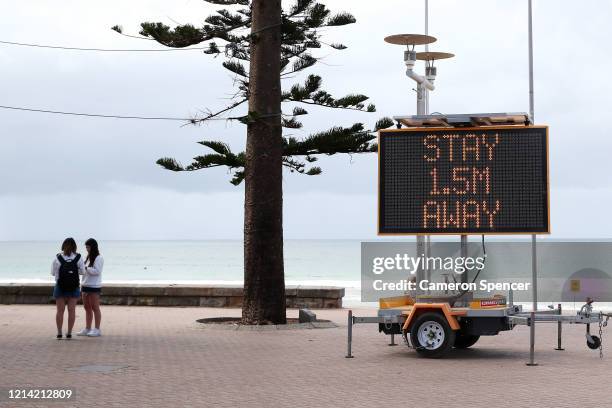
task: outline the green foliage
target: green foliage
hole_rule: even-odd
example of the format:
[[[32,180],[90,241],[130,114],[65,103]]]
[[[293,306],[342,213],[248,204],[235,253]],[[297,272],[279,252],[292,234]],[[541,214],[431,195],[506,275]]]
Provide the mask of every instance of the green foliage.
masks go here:
[[[326,131],[315,133],[301,140],[293,137],[283,137],[283,165],[292,172],[307,175],[318,175],[322,173],[322,169],[317,166],[308,167],[308,164],[318,161],[316,155],[355,154],[377,152],[377,144],[373,141],[377,138],[372,132],[393,126],[394,122],[389,118],[384,118],[377,121],[373,130],[365,130],[364,125],[358,122],[350,127],[334,127]],[[233,175],[230,182],[235,185],[239,185],[244,180],[245,153],[233,154],[227,144],[211,141],[201,141],[200,144],[215,152],[195,157],[193,163],[188,166],[184,167],[174,159],[166,158],[158,160],[158,164],[169,170],[176,171],[193,171],[208,168],[223,166],[228,167]]]
[[[308,113],[304,108],[297,106],[293,108],[293,116],[307,115]]]
[[[323,26],[325,23],[325,21],[330,12],[323,4],[315,3],[306,10],[306,15],[303,20],[303,24],[310,28],[317,28]]]
[[[296,118],[288,118],[290,119],[283,118],[281,124],[284,128],[298,129],[303,127],[303,124],[295,119]]]
[[[221,5],[249,5],[249,0],[204,0],[207,2],[212,4]]]
[[[378,131],[384,129],[390,128],[394,125],[394,121],[390,118],[386,117],[383,118],[378,120],[375,125],[373,131],[377,132]]]
[[[282,100],[317,105],[325,107],[357,110],[369,112],[375,112],[375,105],[371,104],[366,106],[362,103],[369,99],[367,96],[359,94],[350,94],[339,98],[335,98],[327,92],[321,89],[322,83],[322,77],[315,75],[309,75],[303,84],[294,84],[289,91],[282,93]]]
[[[346,13],[341,13],[334,16],[333,16],[327,20],[325,25],[328,26],[341,26],[355,23],[356,19],[350,14]]]
[[[343,50],[348,48],[343,44],[339,43],[333,43],[329,45],[329,46],[337,50]]]
[[[243,77],[248,78],[248,75],[245,68],[240,62],[233,60],[228,60],[230,61],[225,61],[222,63],[223,67],[232,72],[238,75]]]
[[[180,48],[200,43],[205,39],[203,32],[192,25],[186,25],[178,26],[173,29],[162,23],[145,22],[141,24],[141,29],[140,34],[146,37],[151,37],[161,44],[171,47]]]
[[[177,172],[182,171],[186,170],[185,169],[179,162],[172,158],[164,157],[166,158],[162,158],[158,159],[156,163],[161,166],[168,170]]]
[[[270,115],[263,115],[252,111],[240,116],[225,116],[232,110],[249,99],[249,71],[250,51],[252,44],[258,40],[258,32],[251,32],[252,17],[249,0],[204,0],[209,3],[223,7],[205,19],[203,25],[195,26],[191,24],[179,25],[172,28],[160,22],[145,22],[141,24],[140,34],[168,47],[182,48],[197,44],[206,43],[205,54],[223,57],[222,66],[234,75],[236,91],[233,102],[223,109],[192,120],[196,124],[215,119],[235,120],[247,126]],[[357,22],[352,15],[344,12],[332,13],[325,5],[314,0],[295,0],[293,4],[283,11],[280,22],[281,48],[281,79],[286,79],[316,66],[321,59],[313,53],[325,46],[338,51],[346,49],[346,45],[338,43],[325,43],[321,41],[321,28],[342,26]],[[318,155],[368,153],[377,150],[374,132],[391,126],[395,123],[387,117],[376,122],[371,130],[366,130],[361,122],[348,127],[335,126],[326,131],[315,133],[302,139],[287,136],[283,136],[283,165],[293,172],[308,175],[321,175],[321,168],[309,164],[316,162]],[[351,93],[337,98],[322,88],[323,82],[321,76],[310,74],[300,83],[293,84],[282,93],[282,104],[293,104],[291,114],[282,114],[278,119],[285,129],[300,129],[304,124],[296,117],[308,115],[308,111],[299,105],[314,105],[326,108],[347,109],[365,112],[376,112],[375,104],[367,103],[369,97],[359,93]],[[231,183],[237,185],[244,179],[245,152],[234,154],[225,143],[213,141],[199,142],[211,152],[194,158],[188,167],[169,157],[161,158],[156,163],[170,171],[192,171],[222,166],[227,167],[233,175]],[[122,27],[118,25],[111,28],[118,33],[123,33]],[[280,29],[277,25],[259,30]]]

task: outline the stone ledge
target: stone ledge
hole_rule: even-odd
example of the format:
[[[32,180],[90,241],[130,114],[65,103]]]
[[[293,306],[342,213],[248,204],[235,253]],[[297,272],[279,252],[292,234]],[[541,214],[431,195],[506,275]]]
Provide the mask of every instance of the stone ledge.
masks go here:
[[[108,284],[103,287],[101,303],[111,305],[175,306],[230,307],[239,308],[242,304],[243,288],[239,286],[221,285],[146,284],[134,284],[130,285],[116,284]],[[300,286],[286,286],[286,293],[287,308],[309,308],[313,309],[330,308],[341,308],[345,289],[340,287]],[[0,284],[0,304],[44,304],[53,303],[51,296],[53,288],[53,283],[17,283],[13,284]]]

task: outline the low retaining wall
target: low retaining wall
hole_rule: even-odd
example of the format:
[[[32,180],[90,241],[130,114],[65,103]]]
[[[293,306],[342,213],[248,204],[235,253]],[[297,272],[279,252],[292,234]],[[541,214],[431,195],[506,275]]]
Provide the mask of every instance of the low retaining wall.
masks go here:
[[[108,284],[103,287],[102,292],[101,303],[107,305],[164,306],[240,307],[243,299],[243,288],[239,286],[211,285],[151,284],[135,285]],[[286,286],[286,293],[287,308],[341,308],[345,289],[336,287]],[[0,284],[0,304],[48,304],[54,302],[51,296],[53,289],[53,284],[19,284]]]

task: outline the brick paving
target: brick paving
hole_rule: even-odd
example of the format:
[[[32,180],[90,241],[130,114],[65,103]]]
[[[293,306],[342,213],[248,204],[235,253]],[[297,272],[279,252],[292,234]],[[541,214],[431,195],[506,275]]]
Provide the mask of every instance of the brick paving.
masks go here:
[[[539,325],[537,332],[537,367],[527,367],[529,331],[524,326],[494,337],[483,337],[472,350],[457,351],[444,360],[423,360],[404,345],[386,346],[388,337],[378,334],[376,325],[357,325],[354,329],[354,359],[346,359],[346,310],[318,310],[318,317],[335,321],[340,327],[332,329],[263,331],[259,332],[203,329],[194,322],[197,318],[240,315],[239,309],[127,307],[113,306],[104,308],[103,337],[55,341],[54,307],[50,305],[0,305],[0,387],[74,387],[78,398],[68,402],[0,402],[0,406],[48,407],[59,406],[126,407],[400,407],[540,407],[545,408],[612,407],[612,350],[600,361],[598,352],[586,349],[582,326],[564,326],[564,352],[553,351],[556,335],[555,325]],[[375,310],[356,310],[357,315],[375,314]],[[84,321],[83,310],[78,309],[77,323]],[[297,317],[297,310],[290,310],[290,317]]]

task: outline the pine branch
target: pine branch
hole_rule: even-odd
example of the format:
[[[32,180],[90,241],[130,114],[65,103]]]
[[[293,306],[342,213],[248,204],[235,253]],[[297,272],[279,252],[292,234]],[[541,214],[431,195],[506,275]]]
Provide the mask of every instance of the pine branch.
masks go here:
[[[156,163],[161,166],[168,170],[176,172],[185,171],[184,167],[177,161],[176,160],[172,158],[165,157],[163,158],[158,159]]]
[[[330,47],[335,49],[338,50],[344,50],[348,48],[348,47],[343,44],[339,43],[333,43],[329,44]]]
[[[316,3],[306,10],[306,15],[303,22],[307,27],[312,28],[318,28],[324,25],[325,21],[328,16],[330,12],[324,4]]]
[[[150,37],[154,39],[159,43],[169,47],[178,48],[182,48],[201,43],[206,40],[203,31],[189,24],[178,26],[173,29],[166,25],[159,22],[155,23],[149,22],[145,22],[141,24],[141,29],[140,34],[146,37]]]
[[[304,108],[296,106],[297,107],[294,107],[292,115],[294,116],[307,115],[308,113]]]
[[[298,56],[299,58],[293,63],[291,71],[285,72],[280,75],[285,76],[290,75],[301,71],[311,67],[317,63],[318,59],[309,54]]]
[[[251,10],[247,8],[229,10],[222,9],[207,17],[200,28],[187,24],[171,28],[161,23],[142,23],[141,35],[170,47],[183,47],[209,41],[204,53],[215,56],[224,55],[222,66],[237,76],[235,82],[237,100],[223,109],[192,120],[195,125],[210,120],[223,118],[224,114],[249,100],[249,73],[245,63],[249,61],[252,43],[257,40],[257,33],[248,33],[252,20]],[[342,43],[328,43],[321,41],[320,28],[346,25],[354,23],[356,19],[349,13],[332,14],[326,6],[313,0],[295,0],[294,4],[283,13],[280,27],[281,37],[281,59],[282,77],[300,72],[313,67],[321,60],[311,53],[325,45],[337,51],[348,48]],[[334,126],[328,130],[312,134],[305,138],[283,137],[283,166],[293,172],[308,175],[320,175],[323,169],[313,165],[320,155],[371,153],[377,150],[375,131],[394,125],[390,118],[381,118],[371,130],[366,130],[363,124],[357,123],[349,127]],[[370,99],[361,93],[352,93],[338,98],[323,89],[321,76],[309,75],[303,83],[295,84],[281,95],[281,102],[289,102],[365,112],[375,112],[375,106],[366,102]],[[192,163],[185,167],[175,159],[165,157],[156,161],[161,167],[173,171],[192,171],[217,167],[227,167],[232,174],[231,183],[237,186],[245,179],[246,152],[233,153],[228,145],[219,141],[202,141],[198,143],[210,150],[207,154],[194,157]],[[291,114],[283,114],[280,119],[282,127],[292,129],[302,128],[302,123],[296,117],[309,114],[302,106],[294,106]],[[250,0],[204,0],[209,3],[224,6],[250,6]],[[263,117],[259,112],[249,111],[247,115],[225,118],[248,124]],[[121,33],[121,27],[112,28]]]
[[[244,66],[240,62],[232,60],[228,60],[230,61],[224,61],[222,64],[223,67],[237,75],[241,76],[245,78],[248,78],[249,76]]]
[[[209,16],[205,19],[206,24],[200,29],[190,24],[183,25],[179,25],[172,29],[168,26],[160,22],[155,23],[151,22],[145,22],[141,24],[141,29],[140,34],[146,37],[151,37],[161,44],[165,45],[169,47],[180,48],[196,44],[217,38],[224,40],[231,43],[239,43],[248,39],[248,36],[237,36],[230,34],[235,30],[249,27],[251,23],[251,17],[249,11],[238,12],[233,14],[227,10],[217,10],[217,14]],[[242,2],[231,2],[230,4],[242,4]],[[118,25],[113,28],[117,31]],[[215,1],[224,1],[222,0],[212,0]]]
[[[287,119],[283,118],[282,118],[281,122],[281,126],[285,128],[298,129],[302,128],[303,124],[299,121],[294,118]]]
[[[297,0],[294,6],[291,7],[288,13],[289,18],[290,17],[294,17],[303,13],[310,7],[314,4],[315,0]]]
[[[241,5],[248,6],[249,4],[249,0],[203,0],[205,1],[212,4],[221,5]]]
[[[332,155],[340,153],[355,154],[377,152],[377,144],[372,142],[377,138],[374,132],[394,125],[393,119],[385,117],[378,120],[372,130],[364,130],[364,124],[357,123],[348,128],[340,127],[334,127],[326,131],[313,134],[302,140],[290,137],[283,137],[283,166],[289,168],[291,172],[295,172],[306,175],[318,175],[322,173],[322,169],[316,166],[308,167],[308,165],[317,161],[317,155]],[[244,151],[235,155],[227,144],[217,141],[200,141],[199,144],[215,152],[195,157],[192,164],[185,167],[173,158],[161,158],[156,163],[168,170],[175,171],[193,171],[223,166],[227,167],[234,174],[230,182],[235,185],[239,185],[244,180],[244,169],[246,161],[246,155]],[[301,114],[301,110],[297,107],[293,112]]]
[[[294,84],[289,91],[284,92],[282,96],[282,101],[286,101],[297,102],[331,108],[345,109],[369,112],[376,112],[375,105],[371,104],[367,105],[363,103],[369,99],[367,96],[359,94],[350,94],[337,99],[325,91],[320,89],[322,82],[321,77],[316,75],[309,75],[303,85],[299,84]]]
[[[355,23],[356,19],[351,14],[347,13],[339,13],[329,18],[328,18],[324,25],[329,27],[334,26],[341,26]]]
[[[200,144],[209,148],[217,153],[221,155],[225,155],[231,153],[230,149],[228,145],[224,143],[216,141],[201,141],[197,143]]]
[[[380,119],[376,122],[374,127],[373,132],[376,132],[380,130],[385,129],[392,127],[395,123],[392,118],[386,117],[385,117]]]
[[[217,118],[221,115],[235,108],[248,101],[248,98],[245,97],[218,111],[213,113],[211,113],[202,118],[195,118],[191,120],[190,124],[200,124],[206,121]],[[231,117],[225,119],[229,120],[239,120],[244,117]]]

